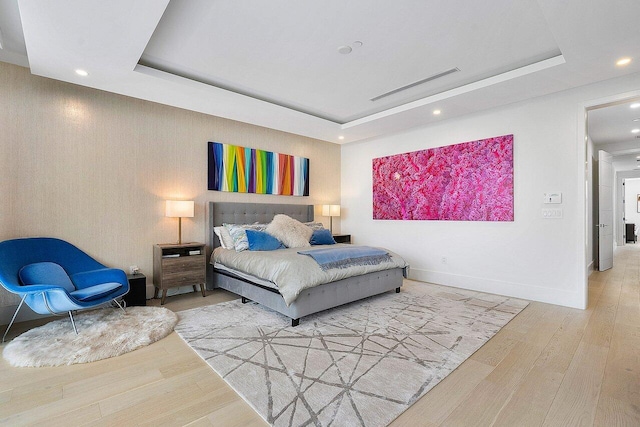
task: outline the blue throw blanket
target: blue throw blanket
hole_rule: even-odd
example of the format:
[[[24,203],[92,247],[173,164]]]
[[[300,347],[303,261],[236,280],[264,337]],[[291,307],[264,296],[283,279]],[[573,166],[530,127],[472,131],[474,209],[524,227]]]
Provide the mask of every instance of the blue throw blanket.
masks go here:
[[[336,268],[340,269],[360,265],[376,265],[387,261],[391,261],[391,257],[386,251],[376,248],[365,246],[353,246],[346,246],[298,251],[298,254],[310,256],[317,262],[323,271]]]

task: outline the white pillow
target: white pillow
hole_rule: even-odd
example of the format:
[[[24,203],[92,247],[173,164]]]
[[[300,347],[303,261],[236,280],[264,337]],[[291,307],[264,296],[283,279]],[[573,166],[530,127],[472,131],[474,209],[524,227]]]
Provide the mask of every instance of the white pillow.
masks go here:
[[[310,245],[309,241],[314,231],[309,227],[298,221],[284,214],[276,214],[272,221],[267,227],[265,231],[282,242],[288,247],[292,248],[303,247],[309,247]]]
[[[214,227],[214,232],[218,239],[222,248],[227,249],[235,249],[233,240],[227,228],[223,226]]]

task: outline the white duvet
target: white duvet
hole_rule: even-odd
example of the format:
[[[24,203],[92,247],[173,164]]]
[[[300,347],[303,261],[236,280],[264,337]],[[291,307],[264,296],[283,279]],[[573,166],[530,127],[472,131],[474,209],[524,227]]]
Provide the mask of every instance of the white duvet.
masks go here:
[[[351,266],[347,268],[323,271],[317,263],[311,257],[298,254],[299,248],[292,248],[269,251],[245,251],[239,252],[219,247],[212,252],[211,263],[218,263],[230,268],[249,274],[274,283],[288,306],[295,300],[302,290],[318,285],[372,272],[396,268],[403,268],[408,264],[398,255],[385,249],[391,257],[390,261],[383,262],[377,265],[367,265]],[[312,248],[330,248],[338,245],[320,245]]]

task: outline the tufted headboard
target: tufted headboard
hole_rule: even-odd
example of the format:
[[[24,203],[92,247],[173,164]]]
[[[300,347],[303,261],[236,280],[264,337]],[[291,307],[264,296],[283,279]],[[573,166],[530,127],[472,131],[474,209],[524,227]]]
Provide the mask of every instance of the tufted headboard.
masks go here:
[[[269,223],[277,213],[285,214],[302,222],[309,222],[314,220],[314,205],[288,204],[270,204],[248,203],[218,202],[207,202],[207,225],[206,229],[207,259],[207,277],[208,287],[212,288],[212,268],[208,261],[214,248],[220,245],[213,231],[213,227],[221,225],[224,223],[241,224],[250,224],[255,222],[264,223]]]

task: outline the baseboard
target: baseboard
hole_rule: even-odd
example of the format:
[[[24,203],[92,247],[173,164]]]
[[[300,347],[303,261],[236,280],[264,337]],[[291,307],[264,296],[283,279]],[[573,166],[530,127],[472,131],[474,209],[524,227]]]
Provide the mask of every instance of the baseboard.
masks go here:
[[[525,284],[502,281],[491,279],[474,277],[434,271],[411,268],[409,278],[415,280],[459,288],[513,297],[527,300],[547,303],[574,308],[584,309],[584,297],[577,292],[572,292],[550,288],[529,285]]]
[[[53,317],[50,315],[43,315],[36,313],[29,308],[26,304],[23,304],[16,318],[15,322],[19,322],[37,319],[45,317]],[[0,307],[0,325],[4,325],[6,327],[9,323],[18,306],[17,303],[16,305]],[[4,333],[4,328],[1,332]]]
[[[593,261],[591,261],[587,267],[587,277],[589,277],[595,270],[594,271],[595,262]]]

